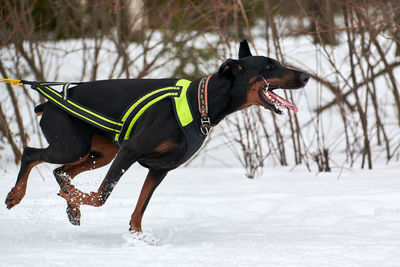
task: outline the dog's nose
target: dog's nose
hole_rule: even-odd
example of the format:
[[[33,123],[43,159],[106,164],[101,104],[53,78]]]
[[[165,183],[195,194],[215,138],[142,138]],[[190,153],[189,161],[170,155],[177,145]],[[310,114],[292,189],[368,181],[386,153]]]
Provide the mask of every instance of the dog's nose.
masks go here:
[[[303,84],[303,86],[305,86],[309,80],[310,76],[308,74],[304,73],[303,72],[300,76],[300,80]]]

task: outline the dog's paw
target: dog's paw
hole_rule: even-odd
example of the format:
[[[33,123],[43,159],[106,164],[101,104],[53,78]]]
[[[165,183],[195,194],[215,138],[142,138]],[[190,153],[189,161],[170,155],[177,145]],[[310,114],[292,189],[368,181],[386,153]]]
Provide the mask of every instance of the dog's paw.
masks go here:
[[[68,216],[68,218],[71,223],[72,224],[78,226],[80,225],[81,212],[80,211],[80,206],[78,205],[67,203],[68,206],[67,207],[66,212]]]
[[[129,234],[124,235],[124,239],[126,240],[126,245],[129,246],[133,246],[137,247],[144,246],[156,246],[160,244],[160,241],[152,235],[148,233],[138,232],[139,231],[130,230]]]
[[[16,187],[14,187],[8,194],[6,200],[5,199],[5,204],[6,204],[8,209],[10,209],[15,206],[19,204],[21,201],[24,195],[24,192],[21,193],[21,189]]]

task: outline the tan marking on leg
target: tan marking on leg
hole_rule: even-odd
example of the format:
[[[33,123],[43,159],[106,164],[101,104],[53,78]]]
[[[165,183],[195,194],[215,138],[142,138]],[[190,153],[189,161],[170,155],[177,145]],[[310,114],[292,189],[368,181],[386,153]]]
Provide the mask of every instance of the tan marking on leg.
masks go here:
[[[91,150],[101,152],[104,156],[108,158],[112,156],[113,157],[114,157],[118,150],[118,146],[114,145],[111,141],[102,136],[98,135],[94,135],[92,138],[91,143]]]
[[[118,151],[118,147],[110,142],[109,140],[104,137],[98,135],[94,135],[91,141],[91,151],[84,157],[78,161],[71,164],[67,164],[61,167],[63,172],[71,179],[72,179],[79,174],[86,171],[91,170],[102,167],[106,165],[112,161]],[[92,158],[91,152],[95,152],[98,153],[98,156]]]

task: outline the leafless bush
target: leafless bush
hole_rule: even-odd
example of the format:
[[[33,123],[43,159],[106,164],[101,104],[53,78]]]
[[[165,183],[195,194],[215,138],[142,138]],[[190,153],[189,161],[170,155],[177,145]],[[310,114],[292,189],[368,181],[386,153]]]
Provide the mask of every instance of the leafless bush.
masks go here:
[[[233,116],[227,119],[227,129],[224,130],[224,133],[231,150],[242,166],[245,170],[245,175],[249,178],[253,178],[262,173],[262,169],[264,165],[264,162],[268,156],[272,153],[265,148],[264,133],[262,129],[263,124],[256,118],[258,118],[257,114],[259,110],[255,107],[250,109],[244,110],[240,116]]]
[[[273,5],[269,0],[264,2],[264,14],[267,48],[268,53],[290,67],[297,67],[286,61],[282,51],[281,44],[288,33],[292,36],[301,35],[311,35],[321,56],[327,59],[330,69],[329,78],[323,76],[308,66],[307,70],[318,83],[319,90],[332,93],[331,101],[318,99],[319,106],[314,112],[312,120],[301,126],[297,114],[289,114],[289,123],[283,127],[272,114],[272,123],[263,119],[263,127],[275,130],[266,133],[258,142],[267,142],[267,147],[279,157],[280,164],[288,165],[287,154],[292,153],[294,164],[304,163],[309,168],[311,161],[315,163],[319,171],[331,171],[332,152],[338,149],[337,144],[344,142],[346,161],[351,166],[360,159],[361,167],[373,168],[373,146],[378,148],[376,153],[381,153],[379,147],[384,149],[387,163],[397,155],[399,138],[392,135],[399,130],[386,120],[387,104],[380,100],[381,90],[385,87],[392,95],[394,112],[400,126],[400,101],[398,85],[394,74],[400,63],[398,57],[393,56],[392,46],[396,46],[396,55],[399,55],[399,22],[400,6],[397,1],[332,1],[318,0],[297,2],[297,15],[296,20],[300,22],[308,21],[311,23],[298,23],[298,27],[277,25],[275,15],[282,10],[283,2]],[[326,118],[325,113],[329,113],[333,109],[337,111],[342,119],[343,135],[338,135],[336,140],[326,136],[330,129],[325,128]],[[333,58],[332,51],[335,45],[339,45],[339,39],[347,45],[348,68],[341,69],[337,66],[341,59]],[[314,139],[308,140],[303,136],[301,130],[306,127],[313,127],[316,135]],[[247,136],[239,135],[239,145],[244,147]],[[288,129],[291,134],[287,136],[282,136],[282,130]],[[240,129],[251,126],[242,123]],[[233,125],[241,124],[239,118]],[[291,99],[291,94],[285,96]]]
[[[94,80],[101,78],[142,78],[154,74],[161,68],[168,66],[172,74],[181,75],[191,66],[201,66],[196,59],[204,50],[198,49],[192,41],[193,37],[202,35],[204,28],[183,33],[186,25],[178,23],[171,29],[164,28],[182,11],[182,7],[176,6],[168,10],[169,17],[158,25],[151,24],[145,21],[152,19],[144,16],[150,14],[155,17],[154,10],[158,10],[159,6],[149,1],[145,7],[141,1],[128,0],[102,1],[70,1],[64,0],[50,1],[44,5],[45,1],[38,2],[28,0],[1,1],[0,42],[1,55],[0,62],[0,73],[2,77],[13,77],[43,81],[54,81],[67,74],[58,71],[63,65],[64,58],[80,53],[81,69],[78,75],[70,75],[74,81]],[[5,84],[7,98],[0,100],[0,129],[4,143],[8,143],[11,147],[17,162],[21,156],[21,148],[26,145],[28,135],[26,131],[27,126],[36,128],[28,130],[35,136],[40,136],[37,126],[36,118],[31,108],[29,114],[31,122],[21,116],[24,101],[36,106],[42,99],[37,99],[37,95],[30,95],[29,88],[23,88],[25,94],[20,97],[16,97],[15,88]],[[199,68],[188,76],[198,76],[200,72]],[[58,45],[63,42],[68,42],[73,45]],[[101,68],[102,77],[98,77]],[[101,54],[108,54],[107,59]],[[169,1],[173,7],[174,1]]]

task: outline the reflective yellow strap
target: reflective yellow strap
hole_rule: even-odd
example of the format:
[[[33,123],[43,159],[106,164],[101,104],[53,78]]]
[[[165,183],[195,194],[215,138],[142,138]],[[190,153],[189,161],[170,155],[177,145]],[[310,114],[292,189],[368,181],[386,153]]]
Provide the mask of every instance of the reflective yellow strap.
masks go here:
[[[101,120],[120,126],[122,126],[122,123],[115,121],[109,119],[104,117],[97,113],[91,111],[68,99],[67,102],[72,105],[79,109],[84,111],[100,119]],[[63,98],[61,94],[55,90],[48,86],[45,86],[46,89],[50,91],[54,94],[58,96],[59,98]],[[80,115],[80,117],[85,118],[87,118],[83,115]],[[87,120],[90,120],[88,117]],[[105,128],[108,128],[106,127],[102,126]]]
[[[122,126],[123,124],[119,122],[111,120],[102,116],[97,113],[96,113],[84,108],[69,100],[67,100],[68,103],[90,114],[106,122],[108,122],[115,125]]]
[[[75,112],[75,111],[70,109],[49,95],[39,87],[38,87],[35,89],[39,91],[48,99],[49,99],[55,103],[56,103],[61,107],[76,115],[76,116],[88,121],[89,121],[102,128],[115,132],[119,132],[118,130],[107,127],[99,123],[88,118],[84,116],[79,113]]]
[[[47,84],[52,85],[61,85],[64,83],[37,83],[45,88],[38,86],[34,88],[39,91],[48,99],[59,105],[59,106],[81,118],[94,124],[102,128],[115,132],[119,132],[119,130],[111,128],[101,124],[100,122],[91,119],[80,113],[75,110],[73,110],[62,104],[62,102],[58,101],[43,90],[45,89],[52,93],[62,101],[63,96],[57,91],[48,86],[46,86]],[[101,120],[118,126],[122,126],[122,122],[112,120],[102,116],[99,114],[83,107],[71,100],[65,100],[70,104],[74,106],[74,107],[94,116]],[[9,78],[5,79],[6,78],[0,78],[0,83],[9,83],[15,85],[22,85],[23,83],[19,80]]]
[[[180,122],[182,126],[183,127],[187,125],[193,121],[193,118],[190,109],[187,97],[187,91],[189,86],[191,82],[185,79],[181,79],[177,81],[176,86],[181,86],[182,88],[180,96],[174,98],[176,107],[177,114]]]
[[[121,121],[124,122],[126,119],[135,108],[141,103],[151,96],[160,92],[169,90],[174,89],[179,89],[178,87],[174,86],[169,86],[171,87],[167,87],[156,90],[149,93],[145,95],[135,102],[125,113]]]
[[[130,123],[127,131],[124,137],[124,140],[128,140],[130,136],[131,131],[133,127],[136,122],[140,117],[150,106],[159,101],[165,98],[170,96],[174,96],[178,95],[178,93],[172,92],[170,93],[166,93],[156,98],[149,102],[139,110]]]

